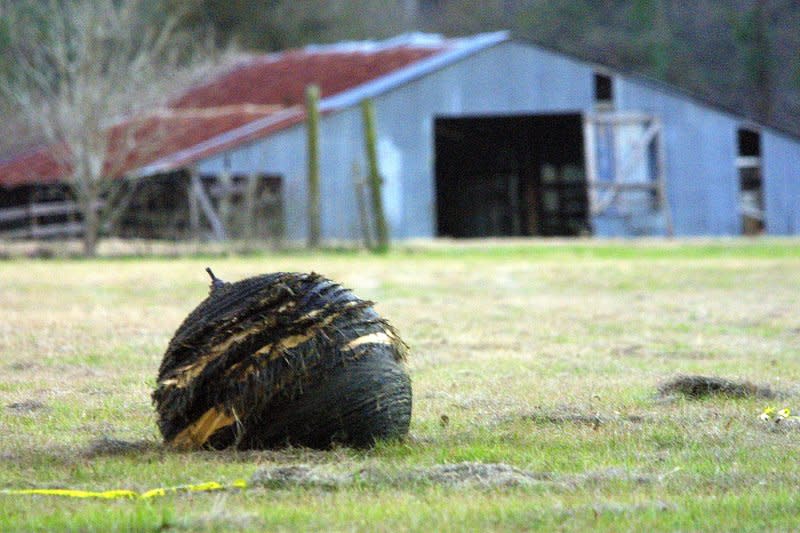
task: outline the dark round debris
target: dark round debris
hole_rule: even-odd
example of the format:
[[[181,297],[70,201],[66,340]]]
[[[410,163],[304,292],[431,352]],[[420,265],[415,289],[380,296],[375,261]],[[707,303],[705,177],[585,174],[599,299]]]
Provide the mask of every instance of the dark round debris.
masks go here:
[[[757,385],[748,381],[736,381],[718,377],[695,375],[681,375],[661,384],[658,389],[661,396],[666,396],[680,394],[692,399],[697,399],[715,396],[721,396],[735,398],[746,398],[750,397],[765,398],[774,398],[776,394],[768,385]]]
[[[361,300],[350,291],[317,274],[277,273],[259,276],[232,283],[225,283],[208,270],[212,280],[210,295],[186,319],[172,338],[162,361],[153,398],[158,415],[158,425],[166,442],[178,448],[222,448],[259,449],[291,445],[325,449],[335,443],[354,446],[370,446],[377,440],[406,436],[411,416],[411,383],[404,366],[407,348],[392,326],[375,312],[372,302]]]

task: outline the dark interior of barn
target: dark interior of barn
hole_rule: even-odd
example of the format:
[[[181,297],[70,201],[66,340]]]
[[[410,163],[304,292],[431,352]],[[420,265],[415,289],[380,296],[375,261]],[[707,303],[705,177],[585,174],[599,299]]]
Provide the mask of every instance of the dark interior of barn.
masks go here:
[[[125,238],[165,239],[216,238],[209,226],[209,216],[215,217],[224,228],[224,238],[239,239],[265,239],[279,241],[284,233],[282,190],[283,177],[276,175],[228,175],[224,180],[215,175],[197,176],[197,190],[193,191],[190,172],[183,170],[138,179],[120,180],[114,194],[101,196],[100,203],[111,201],[114,208],[101,214],[102,234]],[[42,239],[75,237],[83,233],[83,215],[75,195],[66,183],[45,185],[27,185],[10,189],[0,188],[0,236],[7,238],[38,238]],[[200,193],[206,200],[204,210],[197,200]]]
[[[582,118],[579,114],[529,115],[437,118],[435,122],[435,167],[438,235],[457,238],[517,236],[572,236],[590,233],[587,193],[584,164]]]

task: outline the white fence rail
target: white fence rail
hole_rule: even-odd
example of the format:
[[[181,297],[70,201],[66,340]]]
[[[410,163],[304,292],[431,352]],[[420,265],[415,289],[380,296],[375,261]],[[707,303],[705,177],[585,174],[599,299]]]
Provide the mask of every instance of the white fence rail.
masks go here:
[[[0,237],[12,239],[30,238],[74,237],[83,233],[82,215],[80,207],[76,201],[53,201],[51,202],[31,203],[25,206],[6,208],[0,209]],[[94,208],[99,210],[103,205],[99,201]],[[58,220],[47,220],[54,217],[58,217]]]

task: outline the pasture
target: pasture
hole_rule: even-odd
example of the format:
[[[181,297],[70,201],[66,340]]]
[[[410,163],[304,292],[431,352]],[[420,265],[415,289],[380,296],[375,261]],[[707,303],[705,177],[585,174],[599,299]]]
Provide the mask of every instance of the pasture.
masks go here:
[[[0,531],[319,530],[349,531],[578,530],[785,530],[797,528],[800,514],[800,427],[758,419],[767,405],[800,411],[800,240],[751,241],[600,242],[588,241],[401,245],[385,256],[346,251],[194,256],[183,258],[13,259],[0,262],[0,490],[24,488],[127,489],[138,491],[188,483],[250,481],[248,489],[168,495],[159,498],[105,500],[0,494]],[[406,441],[383,443],[372,449],[175,452],[161,448],[150,398],[161,357],[176,327],[208,293],[207,265],[226,281],[277,270],[318,271],[374,301],[411,347],[409,367],[415,389],[411,433]],[[769,386],[776,398],[714,396],[698,399],[658,394],[659,385],[679,374],[712,375]]]

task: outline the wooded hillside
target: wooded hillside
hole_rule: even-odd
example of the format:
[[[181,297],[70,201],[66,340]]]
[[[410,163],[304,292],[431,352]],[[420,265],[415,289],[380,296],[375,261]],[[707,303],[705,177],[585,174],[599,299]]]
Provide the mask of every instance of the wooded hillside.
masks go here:
[[[510,29],[515,37],[529,40],[579,57],[659,79],[726,107],[745,113],[750,117],[800,134],[800,2],[793,0],[612,0],[323,0],[250,2],[246,0],[170,0],[171,7],[188,7],[187,24],[193,28],[212,27],[220,43],[234,39],[246,48],[274,50],[315,42],[329,42],[347,39],[381,38],[412,30],[439,32],[452,36],[501,29]]]
[[[713,103],[739,112],[800,136],[800,2],[796,0],[702,0],[687,2],[680,0],[301,0],[152,0],[152,20],[157,21],[166,13],[183,13],[184,29],[201,37],[211,37],[220,47],[234,42],[244,49],[272,51],[314,43],[384,38],[410,31],[436,32],[451,36],[506,29],[516,38],[527,40],[582,58],[664,81]],[[0,148],[0,154],[12,152],[31,140],[15,121],[13,108],[0,100],[4,132],[14,131]],[[17,9],[22,3],[0,1],[0,51],[5,50],[7,30],[2,10]],[[5,76],[13,75],[14,66],[0,53],[0,71]]]

